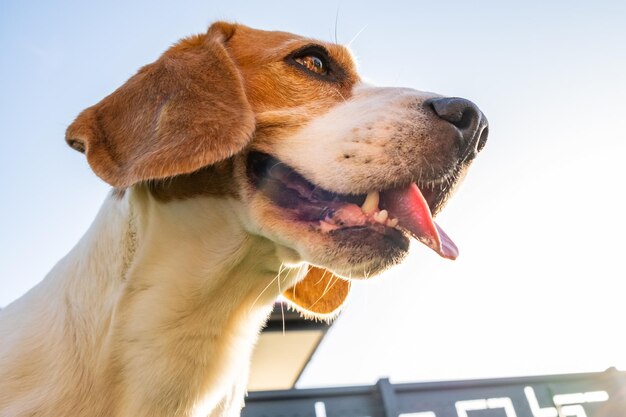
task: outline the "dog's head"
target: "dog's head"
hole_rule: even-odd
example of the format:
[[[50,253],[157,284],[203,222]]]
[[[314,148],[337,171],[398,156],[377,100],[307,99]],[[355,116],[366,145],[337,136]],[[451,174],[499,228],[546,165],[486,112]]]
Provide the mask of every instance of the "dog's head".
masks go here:
[[[294,290],[286,291],[285,296],[308,311],[329,314],[341,304],[348,291],[348,284],[324,272],[325,268],[342,277],[359,278],[378,273],[405,257],[411,235],[446,258],[457,257],[456,246],[431,219],[443,206],[473,159],[485,144],[488,129],[485,117],[472,102],[404,88],[379,88],[362,83],[348,49],[282,32],[268,32],[222,22],[212,25],[207,33],[182,40],[101,102],[83,111],[68,129],[66,139],[72,147],[85,153],[94,172],[117,189],[148,183],[154,195],[163,200],[223,194],[242,202],[242,223],[249,232],[262,235],[291,250],[293,262],[303,261],[313,265],[308,278]]]

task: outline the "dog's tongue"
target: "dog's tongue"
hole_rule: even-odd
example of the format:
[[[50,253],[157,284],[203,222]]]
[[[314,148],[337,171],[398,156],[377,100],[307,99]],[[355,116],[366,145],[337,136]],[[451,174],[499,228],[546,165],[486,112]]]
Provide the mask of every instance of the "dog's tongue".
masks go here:
[[[394,189],[381,193],[381,202],[388,211],[390,213],[399,220],[399,225],[406,229],[419,241],[435,251],[441,256],[448,259],[455,259],[458,255],[458,249],[454,243],[440,227],[433,221],[430,210],[426,201],[416,184],[412,184],[405,188]]]

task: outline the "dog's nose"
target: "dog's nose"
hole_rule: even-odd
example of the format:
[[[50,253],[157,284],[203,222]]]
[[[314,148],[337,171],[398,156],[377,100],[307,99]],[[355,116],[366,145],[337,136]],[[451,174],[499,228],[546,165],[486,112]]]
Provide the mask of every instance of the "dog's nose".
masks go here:
[[[432,108],[437,116],[453,125],[460,131],[462,140],[460,149],[461,155],[461,159],[471,159],[484,148],[488,134],[488,123],[486,117],[475,104],[468,100],[462,98],[452,97],[446,97],[444,98],[436,98],[428,100],[426,104]]]

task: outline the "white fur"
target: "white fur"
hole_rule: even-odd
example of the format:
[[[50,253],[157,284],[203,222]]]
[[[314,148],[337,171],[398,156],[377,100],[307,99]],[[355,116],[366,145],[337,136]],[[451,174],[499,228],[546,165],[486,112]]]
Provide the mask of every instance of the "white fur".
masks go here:
[[[287,140],[277,141],[272,151],[282,161],[293,167],[311,181],[323,188],[342,193],[363,193],[389,186],[389,178],[405,178],[407,172],[424,163],[406,157],[410,153],[419,155],[419,144],[414,138],[421,132],[429,132],[432,118],[423,109],[423,102],[438,95],[407,88],[377,87],[361,83],[354,86],[350,99],[334,107],[324,114],[314,119]],[[301,155],[313,155],[316,157],[302,158]]]
[[[242,405],[250,356],[260,328],[281,288],[286,288],[300,278],[299,268],[287,268],[276,281],[281,265],[277,252],[285,249],[264,238],[247,233],[233,212],[241,212],[240,202],[223,198],[202,197],[184,201],[163,203],[156,201],[142,186],[128,189],[122,200],[109,195],[89,231],[69,254],[61,260],[41,283],[0,313],[0,417],[45,416],[101,417],[130,416],[162,417],[203,415],[220,416],[238,416]]]

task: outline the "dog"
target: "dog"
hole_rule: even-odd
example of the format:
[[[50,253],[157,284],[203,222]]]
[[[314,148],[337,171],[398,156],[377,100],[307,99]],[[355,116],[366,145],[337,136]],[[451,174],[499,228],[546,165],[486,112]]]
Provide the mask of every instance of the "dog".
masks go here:
[[[412,236],[445,258],[457,257],[456,245],[433,221],[487,140],[488,123],[478,107],[469,101],[403,88],[384,88],[367,85],[358,76],[352,56],[346,48],[282,32],[259,31],[239,24],[216,22],[205,33],[183,39],[101,101],[83,111],[67,129],[66,143],[84,154],[94,172],[113,187],[91,227],[70,253],[58,262],[43,281],[0,313],[0,416],[147,417],[238,416],[243,405],[249,361],[257,337],[279,294],[306,316],[331,319],[349,297],[350,280],[371,277],[404,259]]]

